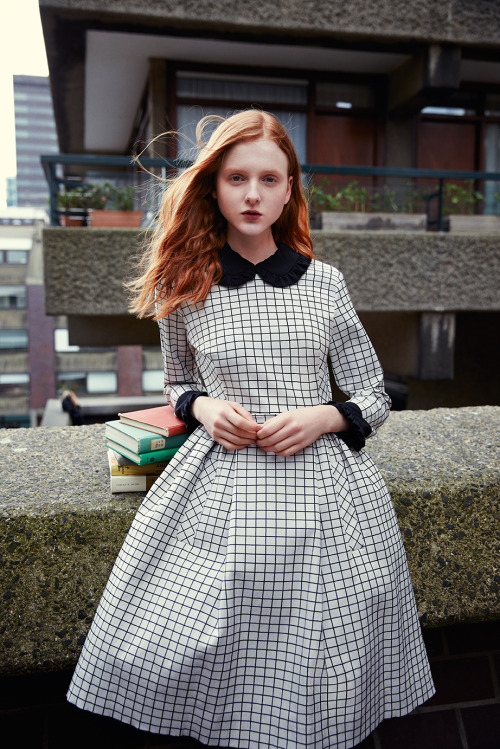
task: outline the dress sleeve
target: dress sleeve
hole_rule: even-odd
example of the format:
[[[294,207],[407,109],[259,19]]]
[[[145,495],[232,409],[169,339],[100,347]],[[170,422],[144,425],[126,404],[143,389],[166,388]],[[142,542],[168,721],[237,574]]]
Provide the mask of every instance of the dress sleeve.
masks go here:
[[[354,309],[342,274],[339,275],[334,311],[332,332],[329,350],[334,378],[339,388],[349,397],[344,413],[352,425],[350,431],[364,432],[362,443],[357,442],[356,450],[364,445],[364,437],[373,435],[388,416],[391,402],[384,389],[383,372],[372,345]],[[346,412],[350,404],[358,408]],[[362,422],[371,429],[370,434]],[[359,408],[360,421],[356,416]]]
[[[158,321],[160,334],[160,342],[164,365],[164,393],[168,401],[174,408],[177,416],[183,420],[190,429],[200,423],[191,417],[191,406],[194,399],[199,395],[206,395],[192,350],[188,342],[182,312],[178,309]]]

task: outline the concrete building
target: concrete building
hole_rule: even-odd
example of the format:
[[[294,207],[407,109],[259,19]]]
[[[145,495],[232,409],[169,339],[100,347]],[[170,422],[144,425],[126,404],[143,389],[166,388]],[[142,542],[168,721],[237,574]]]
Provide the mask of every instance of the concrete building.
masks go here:
[[[14,76],[14,96],[16,131],[17,178],[9,179],[8,209],[0,213],[0,427],[36,426],[40,423],[48,398],[60,408],[58,398],[65,389],[73,389],[85,405],[84,412],[90,421],[113,416],[117,407],[109,404],[110,398],[161,394],[162,385],[161,368],[156,361],[154,353],[144,357],[154,367],[143,374],[143,355],[141,347],[87,346],[69,345],[67,319],[64,315],[52,316],[45,315],[42,246],[42,226],[47,223],[49,188],[40,161],[40,154],[59,152],[48,77]]]
[[[17,206],[17,182],[16,177],[7,177],[6,180],[6,203],[7,207],[12,207]]]
[[[46,398],[55,395],[54,318],[45,314],[41,265],[42,228],[47,219],[45,211],[32,208],[10,208],[0,212],[0,426],[5,427],[29,426],[36,421],[36,409],[43,409]]]
[[[45,313],[45,294],[43,274],[42,240],[43,228],[47,220],[46,213],[40,209],[10,208],[0,212],[0,427],[28,427],[40,424],[49,398],[59,407],[59,396],[66,389],[73,389],[83,405],[86,421],[91,422],[113,417],[125,402],[132,408],[139,404],[144,393],[156,402],[161,398],[162,376],[159,351],[155,348],[142,351],[141,347],[127,346],[106,347],[69,345],[67,319],[64,315],[50,316]]]
[[[57,153],[59,149],[54,119],[49,79],[45,77],[18,75],[14,77],[14,103],[17,170],[15,204],[9,198],[9,205],[16,205],[21,207],[38,208],[46,210],[49,194],[47,182],[40,163],[40,154],[45,153]]]
[[[63,153],[130,154],[167,129],[180,128],[190,137],[200,116],[257,106],[273,111],[288,124],[302,162],[325,165],[403,167],[492,171],[499,169],[500,97],[500,9],[497,2],[484,0],[471,4],[424,1],[415,6],[393,0],[306,4],[299,0],[253,3],[223,0],[208,4],[121,0],[111,5],[93,0],[40,0],[59,140]],[[498,243],[479,235],[393,235],[320,232],[315,240],[320,256],[344,270],[355,303],[381,357],[386,373],[409,408],[499,402],[494,374],[500,362],[492,340],[498,328]],[[92,230],[45,230],[46,259],[50,274],[46,308],[51,314],[67,314],[72,342],[152,344],[156,340],[153,327],[128,317],[121,283],[138,238],[109,232],[106,243]],[[78,294],[64,292],[68,277],[62,267],[70,258],[81,271]],[[484,199],[473,211],[494,212],[496,184],[483,184]],[[156,156],[183,156],[168,139],[156,141],[149,153]],[[98,267],[107,281],[98,299],[94,269]],[[371,189],[375,180],[362,177]]]

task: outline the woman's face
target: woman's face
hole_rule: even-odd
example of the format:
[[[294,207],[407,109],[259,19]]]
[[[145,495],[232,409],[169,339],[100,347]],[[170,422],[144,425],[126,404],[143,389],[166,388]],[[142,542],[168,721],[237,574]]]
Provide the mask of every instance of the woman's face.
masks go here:
[[[217,173],[215,194],[219,208],[228,223],[228,243],[236,249],[238,245],[249,246],[272,239],[272,226],[280,216],[291,195],[292,177],[288,175],[288,160],[285,154],[273,140],[262,139],[254,141],[239,143],[229,149]]]

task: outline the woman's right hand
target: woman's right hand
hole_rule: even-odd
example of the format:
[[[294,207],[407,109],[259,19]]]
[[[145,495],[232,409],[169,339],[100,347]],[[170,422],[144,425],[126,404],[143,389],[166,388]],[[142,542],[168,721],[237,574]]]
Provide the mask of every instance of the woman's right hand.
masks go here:
[[[237,402],[226,401],[199,395],[193,403],[191,409],[193,416],[202,423],[212,438],[229,450],[238,450],[256,442],[256,433],[260,427],[255,421],[250,413]]]

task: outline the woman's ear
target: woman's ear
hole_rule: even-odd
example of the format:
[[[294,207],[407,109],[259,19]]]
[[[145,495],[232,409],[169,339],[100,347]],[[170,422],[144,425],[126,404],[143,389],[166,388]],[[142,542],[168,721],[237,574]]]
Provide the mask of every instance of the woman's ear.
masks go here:
[[[293,176],[290,176],[288,180],[288,186],[285,198],[284,206],[285,205],[289,202],[291,195],[292,188],[293,182]]]

